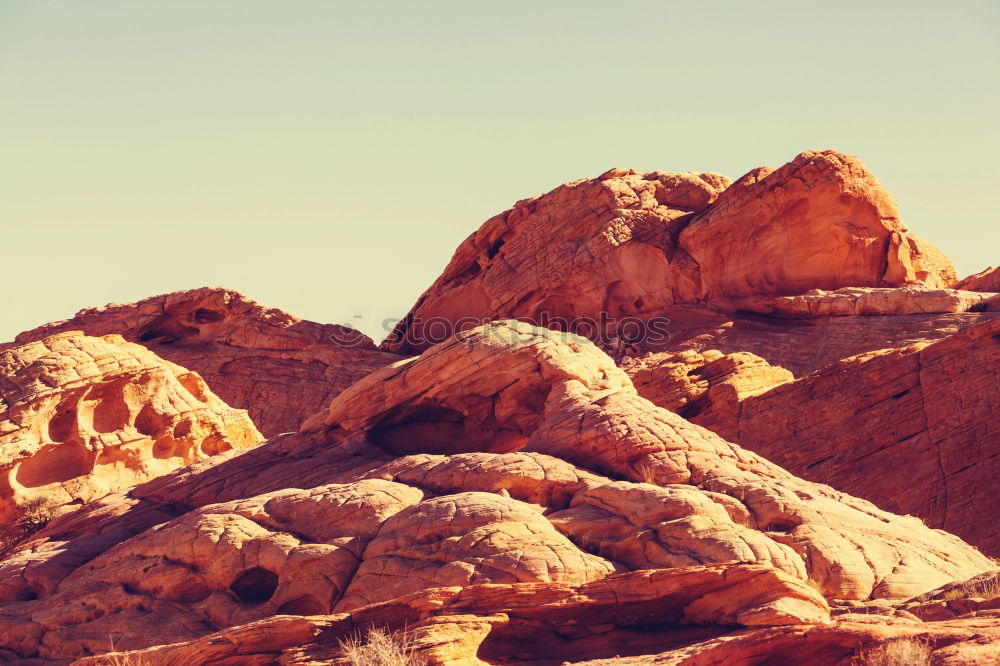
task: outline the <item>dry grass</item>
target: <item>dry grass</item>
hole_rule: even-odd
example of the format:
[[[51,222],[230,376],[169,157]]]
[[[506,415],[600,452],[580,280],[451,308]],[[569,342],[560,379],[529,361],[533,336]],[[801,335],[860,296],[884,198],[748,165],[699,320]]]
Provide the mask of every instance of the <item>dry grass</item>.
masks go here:
[[[973,598],[988,599],[994,599],[1000,597],[1000,577],[995,577],[981,582],[970,581],[947,590],[943,594],[941,598],[946,601],[960,599],[969,599]]]
[[[656,478],[656,469],[652,466],[644,464],[639,466],[636,470],[642,482],[654,485],[658,485]]]
[[[426,662],[413,655],[414,649],[411,638],[405,633],[391,633],[382,629],[371,629],[363,642],[360,637],[353,637],[340,642],[340,648],[342,655],[347,662],[353,666],[423,666]]]
[[[871,648],[862,651],[854,660],[855,666],[930,666],[931,662],[932,649],[928,644],[916,639],[906,638],[901,638],[882,643]]]

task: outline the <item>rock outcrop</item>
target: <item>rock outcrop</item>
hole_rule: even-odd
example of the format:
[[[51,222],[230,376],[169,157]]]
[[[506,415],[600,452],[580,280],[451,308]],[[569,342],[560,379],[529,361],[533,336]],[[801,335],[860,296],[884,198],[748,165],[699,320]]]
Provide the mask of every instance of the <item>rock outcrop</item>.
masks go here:
[[[896,287],[915,283],[930,288],[951,286],[958,279],[948,258],[936,248],[906,230],[900,220],[894,200],[856,158],[829,151],[809,151],[776,170],[764,166],[750,171],[725,191],[710,208],[693,220],[682,232],[678,243],[699,266],[699,299],[746,297],[757,294],[799,294],[812,289],[832,290],[841,287]]]
[[[156,296],[133,304],[116,304],[82,310],[71,319],[46,325],[16,336],[17,345],[37,340],[61,331],[80,330],[90,335],[120,334],[127,340],[143,345],[161,357],[199,373],[218,396],[232,407],[247,410],[255,424],[267,436],[297,430],[302,420],[324,407],[334,395],[376,368],[399,358],[376,350],[371,340],[354,329],[305,321],[276,309],[264,307],[232,290],[207,288]]]
[[[67,505],[87,502],[220,452],[251,447],[264,441],[244,411],[232,409],[215,396],[198,375],[161,359],[143,347],[126,342],[119,336],[89,337],[77,332],[66,332],[0,352],[0,523],[16,521],[20,507],[44,500],[52,513]]]
[[[549,583],[430,588],[386,602],[322,617],[274,618],[231,628],[197,640],[127,653],[129,657],[165,665],[199,663],[277,654],[288,663],[337,663],[342,643],[373,628],[394,632],[409,643],[415,657],[429,664],[482,664],[513,657],[518,660],[565,659],[567,651],[580,659],[605,656],[621,642],[647,633],[646,644],[662,647],[719,634],[724,625],[760,626],[807,625],[829,622],[829,609],[824,599],[808,586],[769,567],[754,565],[715,565],[618,574],[580,585]],[[107,664],[126,655],[111,655],[77,661],[81,665]]]
[[[994,268],[990,267],[981,272],[968,277],[961,281],[956,285],[956,289],[984,292],[1000,292],[1000,268]]]
[[[714,349],[725,354],[747,352],[764,359],[771,365],[782,367],[799,377],[824,368],[845,358],[881,349],[928,343],[945,338],[975,324],[1000,318],[999,311],[978,311],[983,303],[969,311],[957,311],[950,307],[941,312],[843,315],[831,312],[809,316],[788,314],[814,307],[826,309],[826,305],[812,304],[832,301],[818,295],[759,300],[765,315],[751,311],[726,312],[699,306],[675,307],[659,313],[660,321],[670,333],[666,340],[645,339],[633,355],[661,352],[672,353],[689,350],[704,353]],[[855,307],[856,303],[872,302],[865,299],[835,297],[836,307]],[[785,312],[774,313],[775,302]]]
[[[367,664],[378,649],[414,663],[455,666],[505,663],[678,664],[983,664],[1000,662],[1000,559],[993,481],[999,474],[1000,270],[990,269],[959,282],[946,256],[904,228],[891,197],[855,157],[810,150],[779,169],[757,168],[733,183],[719,174],[611,171],[518,203],[474,232],[379,349],[353,329],[304,321],[224,289],[201,289],[86,310],[0,345],[0,660],[30,664]]]
[[[764,359],[749,353],[724,354],[714,349],[703,353],[687,350],[675,353],[661,352],[623,360],[622,368],[629,376],[637,392],[644,398],[718,434],[728,441],[738,441],[738,427],[741,402],[747,398],[763,393],[779,385],[793,381],[794,377],[788,370],[768,364]]]
[[[950,531],[993,554],[1000,554],[1000,533],[992,517],[1000,510],[1000,500],[990,488],[1000,472],[1000,409],[996,397],[1000,392],[1000,380],[995,372],[1000,362],[1000,320],[990,320],[971,327],[932,344],[925,343],[875,351],[839,361],[822,370],[743,401],[739,409],[726,412],[739,417],[724,424],[710,424],[720,432],[739,433],[734,441],[795,473],[865,498],[890,511],[920,516],[930,525]]]
[[[571,183],[524,202],[489,220],[460,246],[442,275],[424,294],[382,346],[398,353],[423,350],[454,332],[496,318],[514,318],[544,326],[573,331],[594,339],[627,338],[634,319],[644,320],[672,305],[707,302],[726,307],[735,299],[799,294],[812,289],[835,290],[842,287],[949,287],[957,280],[950,262],[939,250],[905,230],[891,197],[857,159],[831,151],[806,152],[779,169],[757,168],[733,184],[715,174],[674,174],[614,169],[596,178]]]
[[[174,643],[162,657],[180,660],[218,649],[221,658],[247,658],[242,636],[257,635],[266,652],[335,657],[336,639],[354,630],[404,620],[420,629],[420,638],[471,658],[538,638],[540,653],[579,639],[579,654],[605,655],[635,628],[693,623],[719,633],[723,625],[770,626],[828,621],[825,599],[907,599],[957,579],[997,570],[991,561],[958,539],[829,488],[809,483],[638,396],[626,374],[595,346],[581,338],[510,322],[471,330],[416,357],[385,367],[347,388],[298,432],[222,460],[203,461],[61,516],[0,564],[0,647],[16,658],[70,659],[117,650],[141,650]],[[429,636],[455,631],[469,639],[432,640]],[[295,621],[287,615],[324,616]],[[329,630],[330,642],[314,640]]]

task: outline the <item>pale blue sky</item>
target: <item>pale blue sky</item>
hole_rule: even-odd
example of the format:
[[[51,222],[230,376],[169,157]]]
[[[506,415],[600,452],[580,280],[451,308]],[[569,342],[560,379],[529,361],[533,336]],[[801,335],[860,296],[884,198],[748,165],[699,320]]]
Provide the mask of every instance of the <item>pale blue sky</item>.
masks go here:
[[[832,148],[859,155],[896,197],[906,224],[948,252],[963,275],[1000,262],[1000,168],[1000,4],[996,0],[776,1],[559,1],[122,0],[0,0],[0,232],[6,296],[0,319],[0,339],[90,306],[205,285],[228,285],[260,301],[321,322],[353,322],[377,338],[382,318],[402,315],[439,273],[458,243],[484,220],[517,200],[618,165],[643,169],[719,171],[733,178],[760,164],[780,165],[807,148]]]

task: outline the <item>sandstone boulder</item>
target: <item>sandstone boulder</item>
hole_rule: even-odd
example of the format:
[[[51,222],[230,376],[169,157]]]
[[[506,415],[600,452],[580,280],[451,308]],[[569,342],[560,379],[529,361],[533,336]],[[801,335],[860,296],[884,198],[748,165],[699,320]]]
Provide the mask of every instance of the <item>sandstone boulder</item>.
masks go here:
[[[905,230],[893,199],[857,158],[828,151],[807,151],[777,170],[764,167],[751,171],[728,188],[709,209],[695,218],[681,233],[679,243],[699,267],[700,299],[745,297],[755,294],[798,294],[813,289],[836,289],[840,287],[896,287],[914,283],[933,288],[951,286],[957,279],[951,263],[939,250]]]
[[[949,260],[934,247],[905,230],[892,199],[857,159],[828,150],[803,153],[781,169],[758,168],[732,184],[716,174],[673,174],[614,169],[594,179],[575,181],[538,197],[518,202],[513,208],[487,221],[458,248],[449,265],[382,345],[396,352],[420,351],[446,338],[449,333],[500,318],[514,318],[603,340],[631,337],[635,317],[644,322],[671,305],[707,302],[730,308],[735,300],[756,296],[796,295],[815,288],[920,286],[945,289],[957,281]]]
[[[17,345],[37,340],[61,331],[78,330],[97,336],[119,334],[129,341],[143,345],[161,357],[199,373],[213,391],[228,404],[248,411],[255,424],[267,436],[297,430],[302,419],[323,408],[336,393],[376,368],[399,358],[376,350],[371,340],[356,330],[334,325],[317,324],[257,303],[230,289],[205,288],[157,296],[132,304],[116,304],[82,310],[71,319],[42,326],[16,336]]]
[[[243,659],[246,664],[256,657],[280,657],[281,663],[350,663],[341,659],[343,642],[374,629],[393,633],[412,650],[412,656],[431,664],[479,664],[515,660],[582,658],[605,655],[636,635],[657,633],[652,643],[660,647],[718,633],[724,625],[779,626],[829,622],[828,605],[812,588],[771,568],[746,564],[709,566],[618,574],[585,584],[531,583],[434,588],[339,614],[299,618],[277,617],[227,629],[197,640],[131,652],[77,660],[76,665],[110,664],[125,657],[163,664],[220,663],[225,659]],[[690,624],[708,625],[692,631]]]

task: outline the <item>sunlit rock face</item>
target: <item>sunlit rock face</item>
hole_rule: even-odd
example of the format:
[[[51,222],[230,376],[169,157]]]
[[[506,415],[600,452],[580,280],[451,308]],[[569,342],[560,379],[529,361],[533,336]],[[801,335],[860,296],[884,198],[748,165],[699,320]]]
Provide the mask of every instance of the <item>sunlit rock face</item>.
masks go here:
[[[654,624],[673,632],[680,624],[766,626],[829,621],[828,599],[905,599],[946,583],[997,569],[990,560],[958,539],[824,486],[806,481],[640,397],[625,372],[586,339],[510,321],[471,330],[416,357],[382,368],[345,390],[298,432],[234,456],[203,461],[85,506],[49,525],[0,564],[0,621],[9,628],[0,646],[24,657],[74,658],[111,648],[104,636],[118,636],[118,650],[198,642],[212,633],[286,614],[339,617],[352,626],[381,604],[393,604],[416,625],[434,610],[482,617],[505,614],[476,634],[487,651],[501,644],[519,603],[541,606],[568,595],[578,598],[537,623],[511,622],[535,637],[557,635],[565,623],[589,617],[587,597],[626,627],[642,609],[658,608]],[[304,650],[305,638],[285,647]]]
[[[957,278],[949,260],[938,250],[905,229],[892,198],[856,158],[831,151],[809,151],[779,169],[757,168],[733,184],[718,174],[639,172],[616,168],[596,178],[571,182],[539,197],[521,201],[511,209],[487,221],[457,249],[449,265],[382,346],[391,351],[419,351],[442,339],[441,334],[495,318],[515,318],[544,326],[569,328],[593,338],[623,333],[613,320],[634,317],[643,319],[674,305],[715,302],[724,307],[755,295],[795,295],[816,288],[920,286],[930,288],[951,287]]]
[[[80,504],[149,479],[217,453],[254,446],[264,440],[244,411],[232,409],[215,396],[197,375],[115,335],[98,338],[69,331],[0,352],[0,515],[12,520],[21,504],[41,499],[56,505]]]
[[[1000,663],[999,568],[976,547],[994,548],[995,373],[1000,305],[989,271],[957,284],[948,259],[903,227],[892,199],[857,159],[831,151],[809,151],[779,169],[758,168],[733,183],[718,174],[612,171],[518,203],[474,232],[378,352],[370,340],[343,327],[309,323],[222,289],[202,289],[94,309],[23,334],[0,349],[0,463],[5,465],[0,543],[0,661],[31,663],[281,664],[358,663],[348,644],[359,640],[436,665],[563,662],[710,665],[721,663]]]

